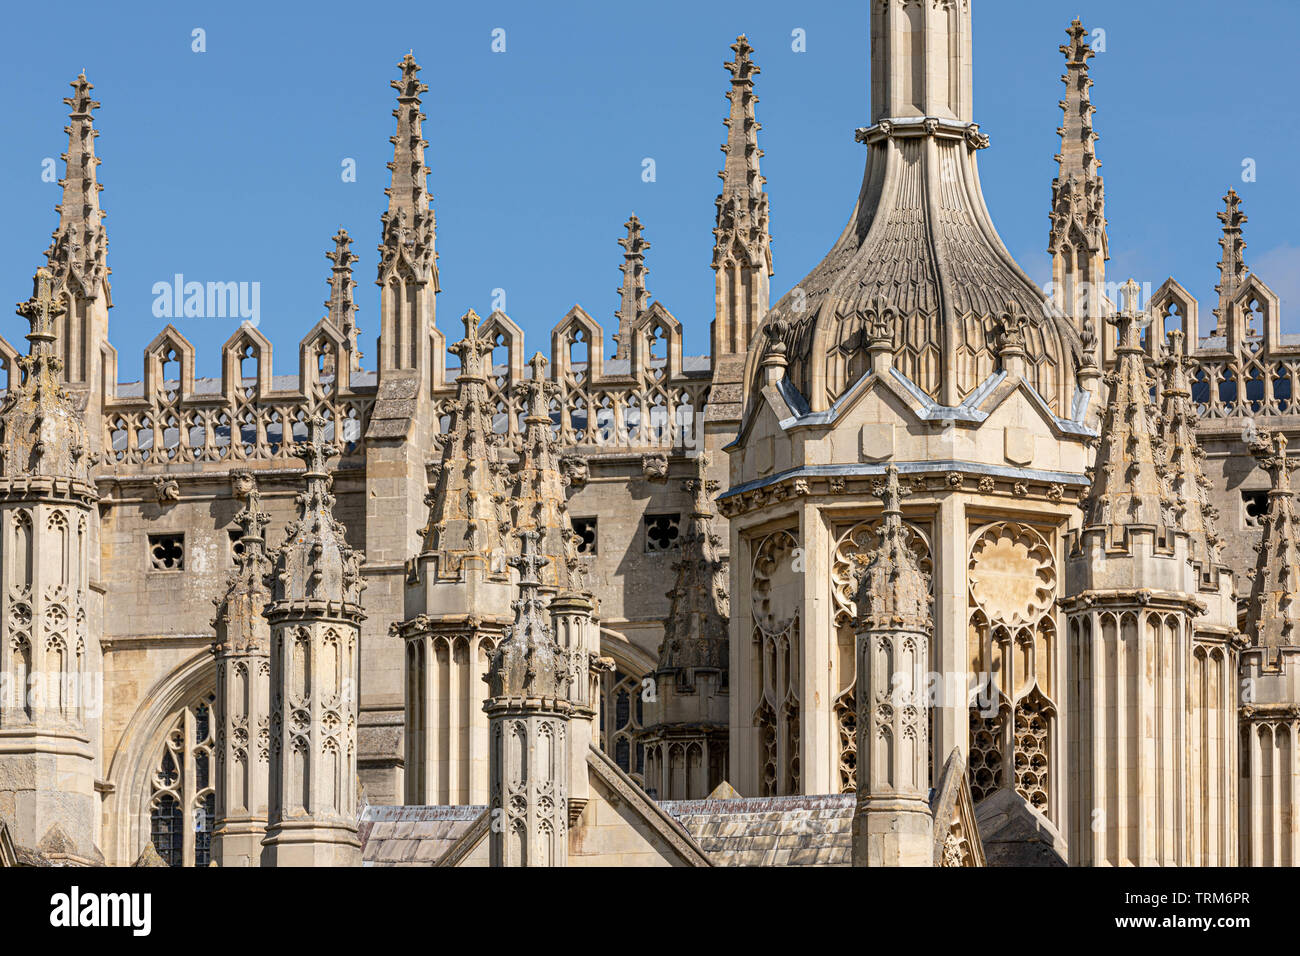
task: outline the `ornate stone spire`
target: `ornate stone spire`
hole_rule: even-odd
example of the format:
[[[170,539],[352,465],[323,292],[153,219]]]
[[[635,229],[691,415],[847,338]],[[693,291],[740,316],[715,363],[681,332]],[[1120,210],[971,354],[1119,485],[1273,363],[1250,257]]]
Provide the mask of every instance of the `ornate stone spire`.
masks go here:
[[[270,750],[268,826],[262,859],[265,866],[360,866],[360,841],[357,834],[357,742],[360,628],[365,618],[359,595],[366,585],[360,574],[361,557],[347,544],[345,528],[334,518],[327,462],[339,452],[323,438],[326,422],[320,414],[312,416],[308,441],[298,443],[296,453],[306,461],[305,490],[297,495],[298,517],[286,530],[284,543],[269,553],[271,600],[265,613],[272,629],[270,660]]]
[[[1145,366],[1145,351],[1139,341],[1138,317],[1132,310],[1137,288],[1131,279],[1124,289],[1128,298],[1127,309],[1107,319],[1118,329],[1117,361],[1106,377],[1111,397],[1103,416],[1092,484],[1082,502],[1085,516],[1083,529],[1109,528],[1113,540],[1118,540],[1126,526],[1169,527],[1170,498],[1165,478],[1167,460],[1159,429],[1159,411],[1154,403]]]
[[[394,158],[387,166],[391,173],[391,184],[384,190],[389,200],[387,211],[381,218],[386,228],[404,214],[408,225],[414,228],[417,221],[430,213],[427,180],[430,171],[424,162],[424,150],[429,144],[422,138],[422,121],[427,118],[421,111],[421,96],[429,87],[418,79],[420,68],[409,52],[398,65],[401,77],[389,83],[397,93],[398,107],[392,111],[397,123],[396,134],[389,138],[394,147]]]
[[[492,427],[492,408],[488,400],[485,359],[492,351],[491,341],[479,333],[479,316],[471,309],[462,317],[466,336],[449,349],[460,357],[461,364],[456,399],[449,404],[450,426],[443,440],[442,457],[434,490],[425,499],[430,508],[424,550],[438,555],[442,575],[458,574],[465,556],[476,555],[488,560],[503,560],[507,552],[501,509],[506,496],[500,465],[499,440]]]
[[[329,280],[330,294],[325,303],[327,311],[325,319],[347,339],[353,371],[360,369],[361,352],[358,347],[358,329],[356,323],[357,308],[352,295],[356,285],[352,277],[352,266],[360,260],[350,249],[351,239],[346,230],[341,227],[333,238],[335,248],[325,254],[332,266]]]
[[[254,482],[247,492],[245,508],[236,515],[235,520],[242,530],[235,559],[235,568],[228,578],[224,596],[214,600],[217,610],[213,625],[216,630],[215,648],[218,654],[224,652],[269,651],[269,630],[263,611],[271,596],[265,584],[272,567],[265,540],[265,530],[270,521],[270,515],[262,511],[260,494]]]
[[[1274,649],[1300,645],[1300,525],[1297,521],[1295,496],[1290,475],[1298,464],[1287,455],[1288,442],[1284,434],[1262,434],[1251,450],[1270,474],[1272,485],[1269,495],[1269,507],[1263,530],[1254,579],[1247,608],[1245,635],[1253,645]]]
[[[1217,509],[1209,502],[1213,483],[1205,474],[1202,465],[1205,454],[1196,437],[1195,426],[1198,418],[1192,399],[1188,370],[1192,361],[1183,354],[1181,329],[1169,333],[1171,341],[1166,355],[1160,365],[1163,406],[1159,424],[1161,443],[1165,451],[1175,527],[1187,532],[1190,558],[1201,565],[1202,573],[1208,573],[1211,567],[1219,564],[1221,539],[1216,526]]]
[[[728,129],[727,143],[721,147],[726,158],[724,167],[718,174],[724,185],[716,200],[717,212],[713,266],[717,270],[729,262],[772,271],[772,262],[768,229],[768,198],[763,188],[766,181],[760,172],[760,158],[765,154],[758,148],[757,133],[762,127],[755,117],[755,105],[760,101],[754,93],[753,77],[762,72],[749,56],[754,51],[743,34],[730,47],[735,53],[735,59],[724,64],[732,77],[727,97],[731,103],[730,115],[724,122]]]
[[[17,305],[17,313],[30,322],[29,354],[18,359],[18,372],[10,376],[9,387],[0,410],[0,478],[28,477],[67,478],[87,483],[92,462],[86,427],[60,377],[64,362],[56,353],[56,324],[65,310],[62,287],[57,287],[49,270],[42,268],[35,273],[33,298]]]
[[[1217,215],[1223,226],[1223,236],[1219,241],[1222,251],[1219,267],[1220,280],[1215,289],[1219,294],[1219,303],[1213,314],[1216,318],[1216,335],[1226,334],[1229,314],[1228,309],[1230,301],[1247,276],[1248,270],[1244,261],[1244,251],[1247,245],[1243,236],[1243,227],[1248,221],[1248,217],[1241,209],[1241,197],[1231,188],[1223,200],[1226,208]]]
[[[221,867],[260,865],[269,802],[271,626],[263,613],[271,596],[264,582],[272,569],[264,535],[271,516],[260,510],[260,494],[250,473],[235,474],[236,492],[246,495],[246,506],[234,519],[242,529],[234,572],[228,578],[225,594],[213,602],[216,606],[214,650],[217,678],[214,714],[217,724],[215,815],[212,837],[212,858]]]
[[[882,499],[884,521],[877,546],[866,554],[856,556],[861,568],[857,594],[858,630],[901,630],[929,633],[933,627],[929,579],[927,574],[919,568],[907,540],[910,533],[903,523],[900,503],[904,492],[900,485],[896,466],[889,464],[883,481],[876,484],[873,492]]]
[[[614,336],[616,343],[615,359],[629,359],[631,354],[631,334],[634,323],[648,308],[648,294],[646,290],[645,279],[648,272],[644,262],[646,252],[650,247],[650,243],[642,238],[642,224],[634,213],[625,224],[628,236],[618,241],[625,251],[625,262],[619,268],[623,275],[623,282],[619,292],[622,304],[616,314],[619,320],[619,332]]]
[[[705,668],[723,670],[728,669],[728,630],[729,610],[727,565],[723,557],[723,539],[714,529],[712,497],[719,487],[719,482],[707,478],[708,455],[702,451],[696,459],[697,475],[684,483],[687,490],[694,495],[694,503],[687,530],[681,542],[681,557],[673,566],[676,576],[672,590],[668,592],[670,607],[659,652],[659,670]]]
[[[398,107],[392,112],[397,121],[396,133],[390,140],[394,147],[394,158],[388,165],[392,175],[390,185],[385,191],[390,202],[381,217],[380,257],[376,282],[381,288],[380,370],[425,368],[433,359],[428,340],[434,321],[434,296],[440,290],[435,248],[436,223],[427,192],[428,169],[424,160],[425,141],[420,128],[425,117],[420,108],[420,95],[429,88],[418,80],[419,67],[409,52],[398,65],[402,76],[390,84],[398,93]]]
[[[89,299],[108,292],[107,277],[110,271],[106,262],[107,237],[103,224],[104,214],[100,207],[99,194],[103,187],[97,182],[97,168],[100,162],[95,154],[94,141],[98,134],[93,125],[93,111],[101,105],[90,96],[93,87],[82,72],[72,84],[73,94],[62,101],[70,107],[70,121],[65,130],[69,137],[68,151],[61,156],[65,163],[65,177],[58,183],[62,188],[62,201],[56,208],[59,213],[59,221],[46,254],[49,267],[56,279],[56,284],[69,292]]]
[[[346,541],[346,529],[333,515],[335,499],[330,492],[331,478],[327,470],[328,461],[338,455],[338,449],[324,438],[326,420],[318,414],[311,417],[308,441],[298,443],[296,453],[306,461],[305,490],[297,495],[298,517],[286,530],[284,543],[270,552],[271,572],[267,579],[271,589],[271,603],[267,611],[268,618],[316,611],[360,620],[362,616],[360,594],[365,585],[360,573],[361,558]]]
[[[519,570],[518,599],[512,602],[515,620],[494,652],[483,679],[490,690],[482,708],[488,717],[489,811],[494,822],[489,832],[489,859],[492,866],[562,866],[567,865],[568,837],[570,778],[574,772],[586,773],[585,752],[576,760],[571,756],[570,719],[573,714],[569,657],[552,634],[543,609],[538,574],[547,561],[537,551],[539,534],[532,530],[519,531],[523,549],[510,563]]]
[[[893,463],[872,490],[882,499],[884,520],[877,545],[867,554],[856,556],[862,568],[858,586],[855,631],[857,782],[853,830],[853,865],[858,866],[927,866],[933,853],[933,822],[927,798],[929,788],[928,755],[929,724],[924,680],[929,664],[929,640],[934,628],[928,575],[920,569],[908,544],[908,530],[903,524],[900,503],[903,492]]]
[[[1066,87],[1066,96],[1060,103],[1064,116],[1063,124],[1058,130],[1061,140],[1061,151],[1055,158],[1059,165],[1058,176],[1054,179],[1048,252],[1054,256],[1068,253],[1080,260],[1099,256],[1102,263],[1109,258],[1105,214],[1104,185],[1096,150],[1098,135],[1092,126],[1095,109],[1090,100],[1091,79],[1088,62],[1095,54],[1085,41],[1089,34],[1076,18],[1067,30],[1071,42],[1059,48],[1066,58],[1066,72],[1061,78]],[[1099,283],[1102,277],[1087,275],[1086,262],[1078,262],[1084,281]]]
[[[557,442],[550,415],[550,403],[560,392],[559,385],[546,380],[547,359],[539,352],[530,361],[532,377],[515,385],[515,393],[522,400],[525,410],[523,443],[514,477],[515,493],[512,503],[514,528],[537,531],[539,535],[539,552],[546,562],[540,573],[540,585],[549,591],[570,588],[569,566],[578,560],[573,540],[574,534],[568,512],[563,478],[560,472]]]
[[[512,604],[515,614],[514,622],[493,655],[485,679],[489,687],[489,698],[531,699],[567,701],[570,677],[568,658],[551,632],[540,593],[539,573],[547,562],[537,549],[539,534],[531,529],[518,532],[522,544],[521,553],[510,559],[510,564],[519,570],[518,597]]]

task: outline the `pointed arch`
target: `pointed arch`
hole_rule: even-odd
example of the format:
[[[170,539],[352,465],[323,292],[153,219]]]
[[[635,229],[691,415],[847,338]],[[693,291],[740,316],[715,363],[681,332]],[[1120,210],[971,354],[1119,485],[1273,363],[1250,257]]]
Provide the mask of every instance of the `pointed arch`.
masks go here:
[[[144,398],[149,402],[164,392],[167,366],[174,362],[178,365],[179,398],[183,400],[191,398],[194,393],[194,365],[195,351],[193,346],[170,322],[144,349]]]
[[[230,402],[260,401],[265,399],[272,390],[272,346],[269,340],[257,329],[245,321],[222,347],[222,395]],[[243,384],[243,361],[250,358],[256,362],[255,384],[251,395],[247,394]]]

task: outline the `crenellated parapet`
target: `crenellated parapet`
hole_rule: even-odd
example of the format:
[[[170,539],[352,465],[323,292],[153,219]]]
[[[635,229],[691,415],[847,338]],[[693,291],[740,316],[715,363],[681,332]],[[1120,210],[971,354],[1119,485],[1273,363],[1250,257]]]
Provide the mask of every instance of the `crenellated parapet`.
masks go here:
[[[265,461],[287,463],[294,459],[293,443],[306,439],[312,415],[319,414],[325,419],[325,438],[347,456],[358,452],[375,398],[374,375],[351,370],[355,352],[344,332],[324,318],[300,341],[298,375],[277,377],[273,372],[271,342],[248,322],[241,325],[222,347],[220,379],[196,378],[194,346],[170,323],[145,349],[143,382],[116,386],[105,396],[102,426],[105,467],[116,474],[158,466]]]
[[[557,442],[567,450],[589,454],[638,454],[644,450],[686,450],[700,440],[700,421],[709,395],[711,368],[707,358],[684,358],[682,324],[660,303],[655,301],[631,328],[628,359],[604,358],[605,330],[577,304],[552,331],[548,371],[548,413],[557,431]],[[524,372],[525,341],[521,330],[505,313],[495,312],[484,321],[479,333],[492,346],[485,392],[491,408],[493,430],[513,452],[522,448],[528,407],[520,386],[530,380]],[[457,393],[454,385],[434,392],[441,432],[446,432]]]

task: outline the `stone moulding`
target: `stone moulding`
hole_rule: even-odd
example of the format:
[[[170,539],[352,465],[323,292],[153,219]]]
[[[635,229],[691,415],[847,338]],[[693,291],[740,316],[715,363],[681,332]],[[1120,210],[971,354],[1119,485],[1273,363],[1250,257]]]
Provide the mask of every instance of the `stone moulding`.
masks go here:
[[[899,474],[908,476],[914,493],[939,493],[974,489],[965,485],[967,477],[976,480],[982,493],[1000,493],[1052,503],[1073,503],[1088,485],[1086,476],[1072,473],[1039,471],[956,461],[897,462]],[[870,493],[871,485],[867,479],[875,479],[885,474],[886,464],[847,464],[802,466],[735,486],[718,497],[718,507],[724,517],[733,517],[774,502],[807,496],[859,496]]]

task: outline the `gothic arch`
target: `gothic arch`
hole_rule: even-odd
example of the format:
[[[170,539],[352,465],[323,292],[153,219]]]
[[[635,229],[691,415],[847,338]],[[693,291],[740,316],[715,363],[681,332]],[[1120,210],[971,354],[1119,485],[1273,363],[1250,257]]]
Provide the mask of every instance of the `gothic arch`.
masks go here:
[[[154,684],[146,693],[123,733],[106,777],[113,787],[103,849],[111,865],[131,865],[149,841],[149,817],[150,781],[177,712],[216,687],[216,666],[210,650],[205,647],[197,651]]]

